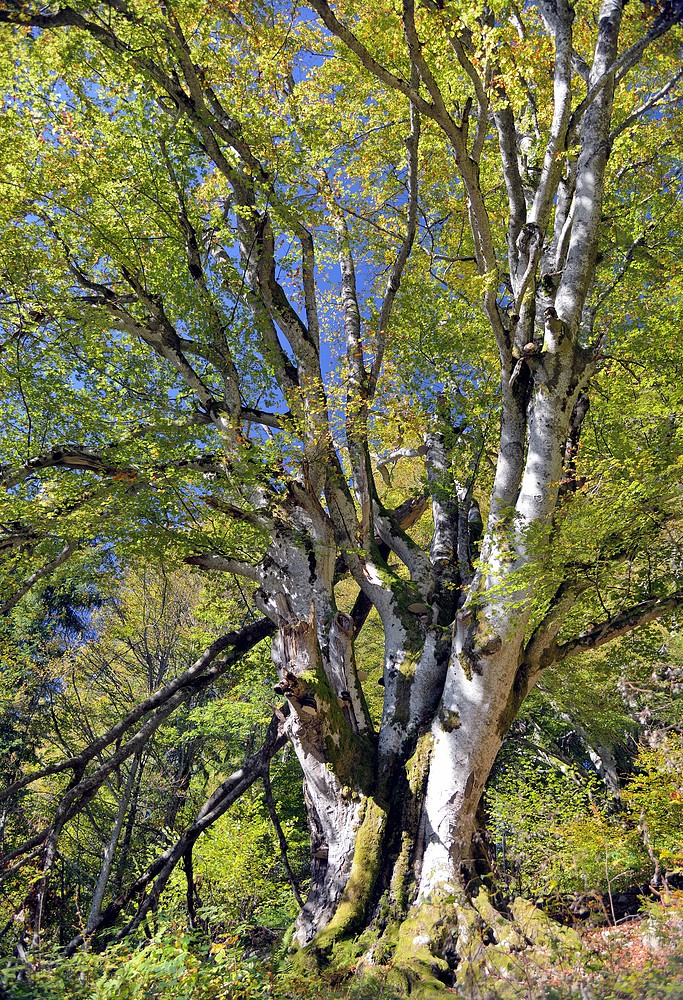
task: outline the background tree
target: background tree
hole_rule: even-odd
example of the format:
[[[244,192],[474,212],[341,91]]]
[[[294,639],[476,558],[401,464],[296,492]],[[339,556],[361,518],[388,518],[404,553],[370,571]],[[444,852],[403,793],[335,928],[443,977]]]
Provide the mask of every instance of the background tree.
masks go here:
[[[304,842],[303,808],[296,782],[291,788],[294,760],[274,762],[267,770],[254,768],[241,792],[256,780],[257,786],[227,823],[219,823],[197,859],[193,858],[194,840],[186,835],[210,788],[220,787],[250,752],[258,749],[270,721],[272,686],[266,648],[241,661],[240,669],[200,688],[112,771],[97,754],[98,788],[55,832],[54,876],[42,891],[40,854],[28,854],[4,871],[3,932],[20,941],[20,953],[56,943],[73,952],[94,925],[104,928],[114,924],[128,902],[150,884],[158,894],[170,882],[166,910],[173,915],[186,909],[191,925],[207,921],[214,930],[235,917],[244,924],[258,917],[281,928],[297,913],[291,883],[305,874],[301,853]],[[6,788],[27,769],[48,771],[42,780],[9,795],[4,803],[3,854],[10,855],[58,809],[66,786],[63,768],[50,775],[50,764],[92,753],[92,745],[165,683],[182,676],[217,627],[216,619],[242,612],[221,585],[221,594],[185,572],[170,574],[149,567],[126,576],[108,597],[106,608],[90,616],[88,627],[64,640],[61,648],[23,649],[23,661],[7,647],[4,661],[34,664],[35,682],[29,674],[13,693],[19,671],[10,672],[2,703],[4,722],[14,715],[13,742],[5,741]],[[55,607],[65,603],[63,595],[50,597]],[[169,850],[178,856],[164,872]],[[31,607],[24,607],[24,632],[30,617]],[[232,838],[240,840],[241,851],[230,849]],[[14,637],[20,634],[20,620],[15,620]],[[34,598],[34,613],[45,606]]]
[[[379,912],[399,926],[395,963],[409,975],[450,974],[441,953],[447,938],[462,950],[473,923],[465,890],[485,860],[478,819],[482,792],[503,739],[531,688],[550,666],[676,610],[681,601],[677,531],[681,431],[669,412],[680,404],[679,292],[680,4],[628,9],[618,0],[591,5],[485,6],[409,2],[369,11],[358,3],[232,4],[218,16],[198,0],[164,4],[113,1],[72,6],[11,3],[0,14],[6,26],[3,170],[6,426],[3,532],[9,612],[16,597],[84,545],[115,546],[118,560],[135,561],[141,548],[248,580],[265,621],[216,639],[186,674],[205,683],[226,649],[233,660],[274,629],[273,657],[290,710],[286,730],[303,771],[311,844],[311,887],[294,938],[320,956]],[[53,821],[16,851],[43,851],[42,892],[46,891],[61,825],[140,744],[143,729],[123,746],[111,739],[103,765],[87,754],[62,767],[72,775]],[[374,727],[353,646],[371,608],[377,609],[384,635],[382,718]],[[396,498],[391,466],[411,456],[423,460],[423,491]],[[347,574],[358,592],[352,607],[340,610],[336,587]],[[415,526],[430,499],[429,541]],[[161,709],[169,713],[186,689],[177,687]]]

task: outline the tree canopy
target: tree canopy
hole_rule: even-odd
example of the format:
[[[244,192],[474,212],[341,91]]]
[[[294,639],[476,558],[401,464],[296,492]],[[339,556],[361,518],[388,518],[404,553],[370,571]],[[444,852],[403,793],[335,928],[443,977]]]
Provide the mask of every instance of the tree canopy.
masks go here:
[[[228,806],[289,738],[303,771],[311,850],[311,886],[294,937],[318,955],[366,925],[384,898],[411,941],[410,903],[427,906],[425,943],[413,954],[399,942],[395,959],[410,978],[441,961],[440,906],[484,872],[481,798],[497,754],[526,697],[545,672],[663,617],[673,629],[681,602],[682,217],[682,7],[679,2],[511,3],[309,1],[108,0],[40,3],[7,0],[0,11],[2,98],[0,157],[0,377],[3,395],[0,530],[0,612],[12,630],[28,600],[67,579],[92,596],[154,563],[206,573],[222,612],[173,654],[182,664],[150,674],[134,698],[54,759],[21,761],[4,794],[9,801],[36,780],[59,782],[52,817],[7,845],[8,865],[38,864],[41,873],[32,918],[36,936],[63,830],[126,766],[120,834],[145,744],[174,711],[219,683],[262,641],[271,637],[280,700],[264,745],[208,799],[184,834],[106,909],[103,895],[69,948],[116,921],[138,892],[137,924],[159,899],[154,880],[187,856],[212,808]],[[361,630],[371,625],[382,633],[381,705],[369,681]]]

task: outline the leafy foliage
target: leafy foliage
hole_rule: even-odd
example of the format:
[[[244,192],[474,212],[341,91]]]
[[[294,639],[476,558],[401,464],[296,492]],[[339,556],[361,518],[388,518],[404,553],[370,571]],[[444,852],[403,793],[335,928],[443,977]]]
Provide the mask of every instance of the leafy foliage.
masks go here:
[[[267,992],[267,976],[248,966],[232,923],[282,927],[296,916],[298,943],[307,944],[329,922],[324,957],[366,920],[470,878],[477,804],[505,733],[488,800],[506,879],[532,894],[598,889],[680,865],[680,539],[682,278],[680,4],[558,3],[326,3],[105,0],[41,4],[28,1],[0,9],[0,430],[0,653],[8,663],[0,708],[0,774],[8,788],[0,833],[10,891],[0,904],[7,940],[47,994],[43,950],[112,944],[61,965],[53,988],[132,997],[136,987],[177,997]],[[452,975],[430,928],[420,971]],[[277,756],[287,734],[305,778],[301,796],[292,755]],[[114,944],[144,928],[152,943]],[[293,905],[310,876],[309,906]]]

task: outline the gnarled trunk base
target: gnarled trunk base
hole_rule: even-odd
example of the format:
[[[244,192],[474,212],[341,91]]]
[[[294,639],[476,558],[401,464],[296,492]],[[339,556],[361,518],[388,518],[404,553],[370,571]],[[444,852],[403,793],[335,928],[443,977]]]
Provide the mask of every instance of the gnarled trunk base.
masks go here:
[[[475,1000],[505,1000],[533,995],[533,983],[552,966],[575,967],[582,948],[580,936],[573,930],[557,923],[527,900],[517,897],[505,911],[495,907],[487,890],[481,884],[472,898],[462,888],[412,906],[402,919],[385,921],[385,915],[380,911],[372,922],[354,937],[346,937],[340,925],[336,928],[328,927],[307,947],[293,956],[296,971],[327,968],[382,982],[395,990],[397,997],[409,996],[421,1000],[456,994]]]

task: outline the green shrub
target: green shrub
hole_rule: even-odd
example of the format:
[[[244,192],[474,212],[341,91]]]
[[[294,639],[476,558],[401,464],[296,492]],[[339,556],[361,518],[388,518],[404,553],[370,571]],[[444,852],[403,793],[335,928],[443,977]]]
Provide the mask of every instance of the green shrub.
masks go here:
[[[676,871],[683,867],[683,738],[676,734],[668,734],[657,747],[640,747],[635,763],[635,772],[623,792],[623,798],[630,810],[632,821],[637,824],[642,838],[654,864],[669,872]]]
[[[524,895],[542,895],[597,891],[604,892],[636,882],[649,874],[650,863],[641,839],[633,824],[625,823],[623,817],[605,812],[599,806],[599,787],[596,779],[581,780],[578,774],[569,768],[561,770],[541,762],[518,760],[514,767],[503,770],[487,793],[489,823],[496,843],[498,869],[510,891]]]
[[[188,932],[173,924],[164,924],[152,938],[136,946],[130,943],[112,946],[100,954],[81,952],[70,958],[47,963],[27,980],[17,980],[18,966],[6,968],[0,980],[9,1000],[151,1000],[156,997],[165,1000],[260,1000],[271,995],[271,976],[267,965],[246,953],[237,933],[212,943],[205,936]]]

